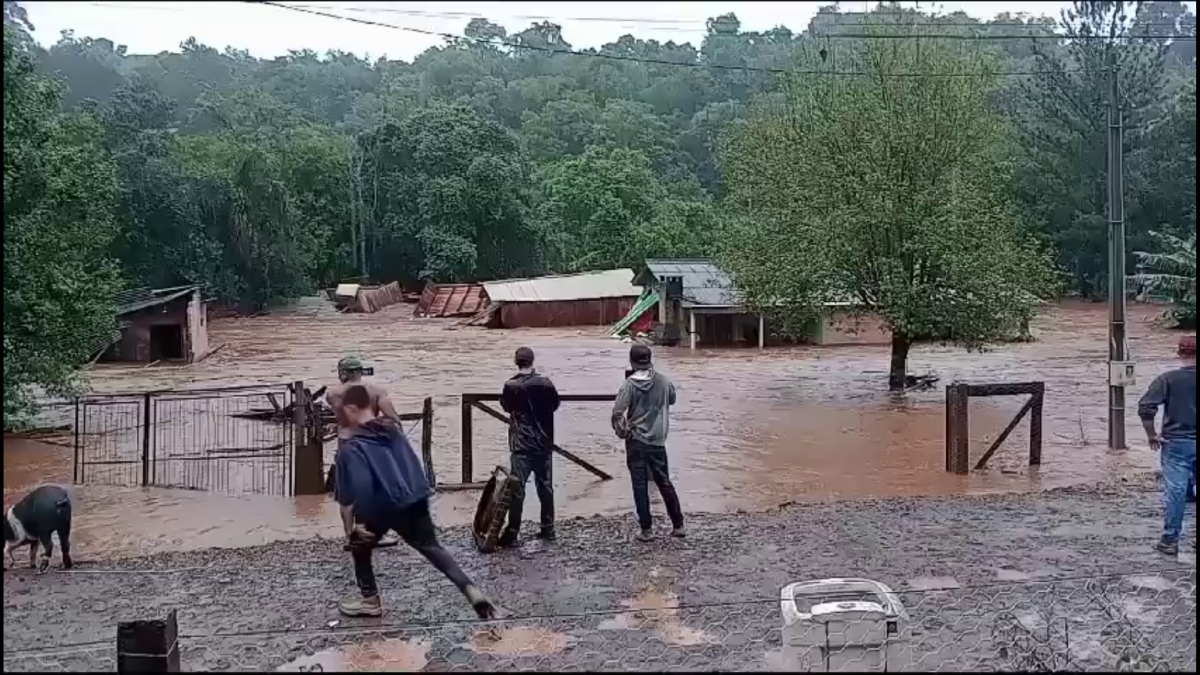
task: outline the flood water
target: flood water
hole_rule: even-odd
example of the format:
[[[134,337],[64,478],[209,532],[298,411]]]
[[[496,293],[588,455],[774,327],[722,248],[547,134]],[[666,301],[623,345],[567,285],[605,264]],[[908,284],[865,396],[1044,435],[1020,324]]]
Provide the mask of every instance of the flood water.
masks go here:
[[[1154,328],[1150,321],[1162,308],[1135,305],[1130,309],[1132,355],[1139,365],[1139,384],[1131,396],[1128,423],[1131,450],[1114,454],[1106,450],[1106,310],[1102,304],[1069,303],[1047,309],[1034,326],[1037,342],[1001,346],[983,354],[930,345],[913,350],[909,372],[940,375],[937,388],[897,397],[886,392],[887,346],[855,346],[712,350],[656,349],[657,366],[676,382],[680,400],[672,412],[670,460],[685,511],[719,511],[768,508],[784,502],[839,498],[1025,491],[1101,479],[1121,472],[1151,468],[1157,461],[1145,446],[1132,405],[1150,378],[1172,366],[1176,334]],[[418,410],[425,395],[435,399],[434,463],[440,482],[460,481],[459,393],[500,392],[517,346],[533,347],[539,369],[553,379],[561,393],[614,393],[622,382],[629,345],[604,337],[604,328],[501,330],[459,327],[454,320],[413,320],[410,305],[397,305],[375,315],[337,314],[327,302],[314,298],[268,316],[210,321],[209,344],[225,346],[211,358],[191,366],[100,366],[93,370],[94,390],[107,393],[304,381],[312,389],[335,381],[335,362],[345,354],[359,355],[375,368],[374,381],[386,387],[402,412]],[[320,497],[231,496],[183,490],[122,488],[88,484],[75,486],[79,558],[201,547],[250,545],[279,539],[338,535],[340,529],[334,505]],[[974,383],[1046,381],[1045,444],[1041,469],[1026,468],[1027,424],[1019,426],[985,471],[963,478],[944,473],[944,385],[955,379]],[[616,476],[604,482],[561,458],[555,462],[559,516],[630,513],[632,506],[621,446],[609,428],[609,403],[566,403],[557,415],[557,443]],[[5,503],[10,504],[35,483],[72,481],[71,445],[6,438],[4,448]],[[1020,397],[971,401],[972,459],[979,457],[1024,402]],[[483,480],[490,467],[508,463],[503,425],[476,413],[473,480]],[[478,492],[439,495],[435,506],[441,524],[468,523]]]

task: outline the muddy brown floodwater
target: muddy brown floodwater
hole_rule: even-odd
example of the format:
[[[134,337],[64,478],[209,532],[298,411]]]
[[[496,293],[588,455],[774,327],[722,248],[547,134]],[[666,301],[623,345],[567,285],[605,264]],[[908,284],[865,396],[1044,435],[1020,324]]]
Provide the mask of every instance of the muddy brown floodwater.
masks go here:
[[[1100,304],[1068,303],[1047,309],[1034,325],[1037,342],[1005,345],[983,354],[930,345],[913,350],[910,372],[939,374],[943,383],[1043,380],[1046,384],[1044,465],[1034,471],[1026,468],[1027,424],[1015,432],[985,471],[964,478],[944,473],[944,393],[942,387],[897,398],[885,391],[888,348],[856,346],[713,350],[656,349],[656,362],[677,384],[680,403],[673,409],[670,460],[685,510],[716,512],[770,507],[784,502],[844,498],[1029,491],[1095,480],[1154,467],[1156,458],[1144,446],[1133,409],[1128,412],[1131,450],[1114,454],[1106,450],[1106,309]],[[334,381],[336,361],[344,354],[359,354],[375,368],[374,381],[386,386],[400,409],[418,410],[422,397],[435,397],[434,462],[440,480],[459,480],[459,393],[498,392],[510,372],[513,349],[524,344],[536,350],[538,367],[565,393],[614,393],[622,380],[629,345],[605,337],[603,328],[500,330],[459,327],[455,321],[411,319],[411,305],[396,306],[374,315],[338,315],[328,303],[314,298],[268,316],[211,321],[209,342],[226,346],[212,358],[190,367],[98,367],[92,385],[100,393],[305,381],[316,386]],[[230,496],[187,491],[76,485],[79,556],[105,557],[214,546],[246,546],[275,540],[337,535],[340,529],[333,506],[325,498],[275,498],[258,495]],[[569,403],[558,413],[558,442],[617,477],[605,483],[559,458],[555,479],[559,517],[631,512],[630,490],[620,445],[609,429],[607,404]],[[6,438],[4,449],[5,503],[37,483],[71,481],[71,450],[61,446]],[[1172,364],[1176,335],[1151,325],[1161,308],[1135,305],[1130,310],[1132,355],[1139,362],[1139,389]],[[974,400],[971,405],[972,450],[976,458],[1024,402],[1015,398]],[[475,422],[475,480],[496,464],[507,464],[503,427],[479,414]],[[477,493],[439,495],[436,513],[443,524],[468,522]]]

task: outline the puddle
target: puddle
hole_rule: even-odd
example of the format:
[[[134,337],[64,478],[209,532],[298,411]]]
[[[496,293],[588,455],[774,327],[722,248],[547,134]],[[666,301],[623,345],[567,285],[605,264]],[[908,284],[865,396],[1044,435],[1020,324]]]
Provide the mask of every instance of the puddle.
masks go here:
[[[548,655],[562,652],[573,642],[570,636],[539,627],[504,627],[491,630],[480,631],[475,634],[471,648],[478,653],[505,656],[540,655]]]
[[[710,644],[714,644],[718,641],[712,636],[701,630],[684,625],[680,620],[677,595],[671,592],[650,589],[639,594],[633,599],[621,601],[621,605],[630,611],[619,613],[599,624],[599,630],[627,630],[652,632],[664,643],[677,646],[692,646]]]
[[[950,590],[961,588],[960,583],[952,577],[919,577],[908,580],[906,583],[909,588],[916,591],[927,591]]]
[[[1177,587],[1170,580],[1158,575],[1139,575],[1128,577],[1124,580],[1131,585],[1145,589],[1159,591],[1167,591]]]
[[[997,581],[1016,582],[1027,581],[1033,578],[1033,575],[1021,571],[1001,568],[995,570]]]
[[[349,645],[321,651],[309,656],[304,656],[278,668],[279,672],[418,672],[428,664],[428,643],[421,640],[410,642],[399,639],[386,639],[381,641]]]

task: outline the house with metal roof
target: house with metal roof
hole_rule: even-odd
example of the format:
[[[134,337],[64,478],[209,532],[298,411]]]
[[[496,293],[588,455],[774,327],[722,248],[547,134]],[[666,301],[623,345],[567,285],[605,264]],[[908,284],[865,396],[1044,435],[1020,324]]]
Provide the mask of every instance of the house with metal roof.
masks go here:
[[[541,277],[483,282],[482,286],[492,313],[487,325],[491,327],[550,327],[592,325],[608,325],[617,321],[630,311],[642,293],[642,289],[633,283],[634,273],[632,269],[620,269]]]
[[[207,322],[207,309],[198,286],[182,286],[162,289],[139,288],[119,293],[116,299],[117,334],[106,337],[97,346],[96,352],[103,351],[99,359],[110,361],[141,362],[174,361],[189,363],[208,353]]]
[[[710,259],[648,259],[644,269],[634,278],[634,283],[642,285],[647,291],[637,309],[644,311],[656,306],[661,343],[676,344],[684,340],[693,350],[698,346],[766,345],[768,325],[764,316],[753,312],[744,306],[744,298],[730,275]],[[827,314],[813,326],[803,341],[821,345],[846,344],[888,344],[890,336],[877,318],[854,316],[852,302],[826,304]],[[627,316],[616,328],[622,329],[638,320],[639,316]],[[655,302],[651,304],[648,300],[651,294]]]
[[[662,341],[672,345],[685,337],[692,350],[702,343],[706,345],[756,344],[761,348],[765,343],[765,318],[760,314],[749,312],[743,305],[743,298],[729,274],[709,259],[647,259],[644,268],[633,281],[657,295],[657,319],[663,331]]]

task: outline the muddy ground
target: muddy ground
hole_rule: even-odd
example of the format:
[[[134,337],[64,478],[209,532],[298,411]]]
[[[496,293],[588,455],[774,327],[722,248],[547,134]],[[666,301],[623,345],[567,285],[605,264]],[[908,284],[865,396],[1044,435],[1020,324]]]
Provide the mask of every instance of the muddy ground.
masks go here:
[[[1176,562],[1149,549],[1160,528],[1159,493],[1152,477],[1143,476],[1101,486],[1064,488],[1037,494],[932,497],[797,504],[759,513],[700,514],[690,519],[691,537],[634,544],[632,516],[575,518],[560,524],[560,541],[484,556],[475,552],[463,527],[444,529],[443,540],[468,572],[502,607],[509,617],[491,637],[469,620],[469,610],[446,581],[404,547],[378,552],[376,565],[389,612],[385,619],[339,620],[335,602],[354,587],[351,566],[337,539],[290,541],[248,548],[201,550],[102,562],[81,549],[79,572],[36,576],[23,570],[4,573],[4,669],[113,668],[112,640],[117,621],[178,612],[186,669],[363,668],[448,668],[765,669],[781,666],[779,588],[792,581],[853,575],[883,581],[899,591],[911,617],[903,632],[909,668],[1113,668],[1121,661],[1195,670],[1195,513],[1189,509],[1185,551]],[[100,645],[35,658],[16,652],[100,640]],[[251,633],[248,638],[202,637],[213,633]]]

